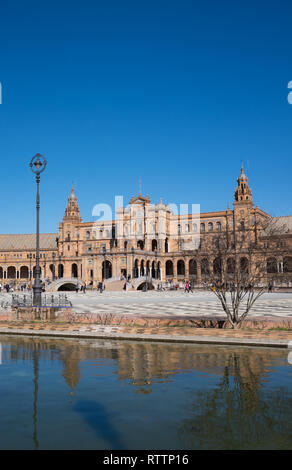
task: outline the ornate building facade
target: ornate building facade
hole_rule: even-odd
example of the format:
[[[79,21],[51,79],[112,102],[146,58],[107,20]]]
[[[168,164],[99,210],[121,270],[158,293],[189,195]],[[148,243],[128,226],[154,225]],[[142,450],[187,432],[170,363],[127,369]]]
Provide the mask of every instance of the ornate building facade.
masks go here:
[[[222,234],[227,235],[232,241],[234,263],[247,266],[250,271],[254,260],[249,250],[244,251],[238,241],[244,232],[255,253],[259,244],[266,249],[260,253],[265,259],[266,271],[263,276],[265,280],[272,280],[274,284],[285,285],[292,285],[292,216],[274,218],[253,204],[252,193],[242,166],[234,194],[233,209],[204,213],[182,213],[161,201],[157,204],[151,204],[149,196],[143,197],[140,192],[137,197],[131,198],[129,206],[117,208],[115,220],[92,222],[82,222],[76,196],[72,187],[63,219],[59,224],[59,233],[41,234],[40,241],[40,261],[43,280],[55,288],[62,290],[73,289],[77,282],[81,282],[96,288],[100,281],[106,280],[107,288],[114,290],[122,288],[121,277],[130,277],[134,288],[139,289],[146,283],[150,286],[168,281],[177,283],[191,280],[194,285],[202,286],[215,271],[218,255],[215,248],[216,239]],[[35,265],[35,234],[19,234],[17,235],[0,235],[0,283],[22,284],[33,280]],[[281,227],[281,235],[276,237],[266,231],[268,222],[272,222]]]

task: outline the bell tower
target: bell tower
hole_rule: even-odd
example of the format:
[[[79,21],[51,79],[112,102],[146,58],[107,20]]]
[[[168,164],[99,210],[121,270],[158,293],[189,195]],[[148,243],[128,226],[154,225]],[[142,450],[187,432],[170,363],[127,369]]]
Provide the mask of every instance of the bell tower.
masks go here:
[[[81,222],[81,220],[79,208],[76,195],[75,195],[73,186],[72,184],[72,188],[71,193],[68,199],[68,201],[63,220],[64,222],[71,221],[77,223]]]
[[[235,191],[234,198],[234,208],[238,205],[249,205],[253,206],[252,197],[252,193],[250,188],[248,184],[248,179],[246,175],[244,173],[243,164],[241,164],[241,173],[237,180],[238,185]]]

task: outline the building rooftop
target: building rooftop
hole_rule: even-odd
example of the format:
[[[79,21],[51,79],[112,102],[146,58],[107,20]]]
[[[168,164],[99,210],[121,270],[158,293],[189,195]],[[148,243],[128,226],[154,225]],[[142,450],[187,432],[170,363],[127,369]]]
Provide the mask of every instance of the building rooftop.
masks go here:
[[[0,251],[21,250],[35,250],[36,246],[36,234],[0,234]],[[57,233],[49,233],[45,234],[40,234],[40,250],[49,249],[57,249],[56,239],[58,235]]]

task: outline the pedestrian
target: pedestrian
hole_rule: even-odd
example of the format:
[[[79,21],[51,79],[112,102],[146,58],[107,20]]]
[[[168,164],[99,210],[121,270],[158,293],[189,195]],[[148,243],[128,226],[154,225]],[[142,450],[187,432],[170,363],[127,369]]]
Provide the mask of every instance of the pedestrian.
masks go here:
[[[76,285],[75,292],[78,293],[79,289],[79,287],[77,283]]]

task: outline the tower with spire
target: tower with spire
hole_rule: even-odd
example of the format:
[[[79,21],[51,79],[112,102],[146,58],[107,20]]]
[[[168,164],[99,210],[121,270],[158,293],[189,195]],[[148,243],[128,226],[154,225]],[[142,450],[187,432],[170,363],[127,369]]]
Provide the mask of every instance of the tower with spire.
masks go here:
[[[63,220],[64,222],[67,221],[77,222],[77,223],[81,222],[79,207],[77,202],[77,198],[74,192],[74,188],[72,184],[72,186],[71,193],[68,199],[68,201]]]
[[[246,175],[244,174],[243,163],[241,163],[241,171],[240,175],[237,179],[237,183],[238,183],[237,187],[235,191],[234,200],[234,207],[241,205],[245,206],[246,205],[253,206],[252,197],[252,193],[250,188],[248,184],[248,179]]]
[[[66,207],[64,216],[62,222],[59,223],[59,230],[58,245],[59,255],[66,256],[76,256],[77,253],[79,253],[79,225],[83,222],[81,217],[76,195],[75,196],[73,185],[72,186],[71,193],[68,198],[68,202]],[[67,277],[71,277],[70,264],[67,270],[65,266],[65,274]]]

